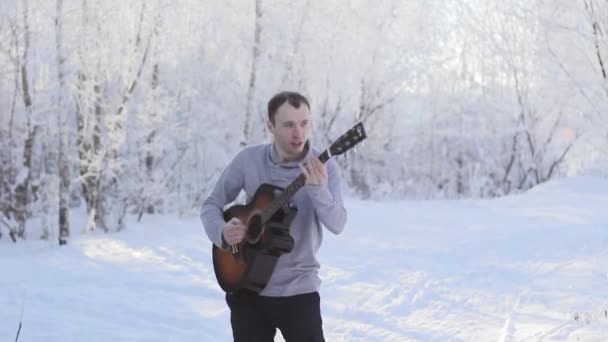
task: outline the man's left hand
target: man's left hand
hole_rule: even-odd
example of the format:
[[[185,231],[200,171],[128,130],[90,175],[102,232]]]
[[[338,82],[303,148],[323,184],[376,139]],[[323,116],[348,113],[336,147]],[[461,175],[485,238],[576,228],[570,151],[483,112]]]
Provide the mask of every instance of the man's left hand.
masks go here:
[[[306,161],[300,164],[299,166],[302,172],[306,178],[306,184],[311,185],[325,185],[327,182],[327,168],[325,164],[321,162],[318,158],[313,156]]]

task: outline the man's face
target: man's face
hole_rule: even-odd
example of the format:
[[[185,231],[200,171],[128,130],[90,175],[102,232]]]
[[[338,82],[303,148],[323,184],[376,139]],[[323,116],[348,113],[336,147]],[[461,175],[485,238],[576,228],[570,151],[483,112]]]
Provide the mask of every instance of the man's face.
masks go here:
[[[273,135],[276,148],[279,155],[284,161],[292,161],[300,158],[304,151],[305,144],[309,137],[311,130],[311,117],[310,110],[303,102],[298,109],[286,102],[279,107],[274,117],[274,124],[268,120],[268,128]]]

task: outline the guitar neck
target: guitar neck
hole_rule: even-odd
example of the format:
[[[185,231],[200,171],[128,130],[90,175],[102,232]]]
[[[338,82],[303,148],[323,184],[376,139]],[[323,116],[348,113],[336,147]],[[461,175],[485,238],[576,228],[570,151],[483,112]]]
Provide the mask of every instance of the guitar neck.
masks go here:
[[[283,206],[288,203],[288,202],[298,190],[304,186],[306,180],[305,175],[301,173],[296,179],[285,188],[283,192],[273,199],[271,205],[262,212],[262,221],[266,222]],[[327,150],[317,157],[322,163],[326,163],[331,157]]]

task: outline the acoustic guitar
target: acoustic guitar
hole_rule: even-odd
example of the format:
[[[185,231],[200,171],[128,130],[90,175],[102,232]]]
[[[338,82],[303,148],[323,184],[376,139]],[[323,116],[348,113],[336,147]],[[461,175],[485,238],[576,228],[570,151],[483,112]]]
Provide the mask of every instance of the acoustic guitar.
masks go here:
[[[249,203],[245,205],[234,205],[224,211],[223,215],[226,222],[235,217],[244,222],[247,227],[247,233],[243,241],[227,250],[213,245],[212,250],[213,263],[216,277],[219,285],[225,292],[234,294],[240,292],[259,293],[264,289],[273,272],[279,257],[283,254],[288,253],[293,249],[294,241],[289,232],[289,226],[298,210],[290,204],[289,200],[305,183],[305,176],[301,173],[295,180],[284,189],[267,183],[260,185]],[[326,163],[332,156],[343,154],[367,137],[362,123],[359,123],[337,139],[334,143],[319,156],[320,161]]]

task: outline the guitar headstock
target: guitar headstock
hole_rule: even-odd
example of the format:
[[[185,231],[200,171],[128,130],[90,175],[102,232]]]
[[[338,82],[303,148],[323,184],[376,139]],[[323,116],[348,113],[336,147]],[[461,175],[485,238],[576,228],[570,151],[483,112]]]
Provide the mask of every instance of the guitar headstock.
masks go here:
[[[359,123],[356,125],[341,136],[333,143],[331,145],[328,150],[331,152],[331,155],[339,155],[344,153],[366,138],[367,136],[364,128],[362,123]]]

